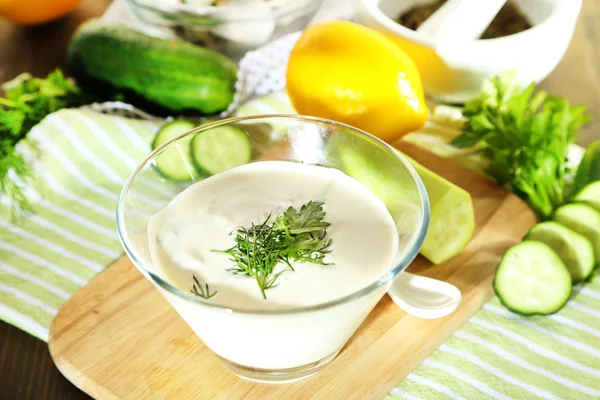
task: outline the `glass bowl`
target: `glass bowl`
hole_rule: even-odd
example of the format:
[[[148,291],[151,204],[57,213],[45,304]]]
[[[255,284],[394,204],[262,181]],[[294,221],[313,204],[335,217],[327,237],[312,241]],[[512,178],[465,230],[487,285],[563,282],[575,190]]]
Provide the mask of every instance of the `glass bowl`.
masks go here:
[[[347,125],[323,119],[293,115],[261,115],[248,117],[230,118],[200,126],[164,144],[151,153],[128,178],[119,198],[117,209],[118,232],[125,251],[137,268],[162,294],[200,338],[232,372],[246,379],[266,383],[288,383],[305,378],[317,372],[336,356],[385,293],[396,277],[404,271],[417,254],[425,237],[429,220],[429,203],[423,183],[406,159],[388,145],[371,135]],[[150,217],[164,208],[174,197],[188,186],[202,179],[190,169],[190,182],[183,183],[166,180],[155,168],[156,161],[167,149],[169,158],[188,149],[191,137],[227,125],[241,129],[247,134],[252,146],[252,162],[285,161],[323,166],[340,170],[363,184],[385,203],[398,231],[398,251],[394,261],[376,281],[365,283],[360,290],[330,301],[303,307],[293,307],[264,310],[235,308],[201,298],[164,280],[150,257],[147,228]],[[361,162],[349,165],[340,154],[356,154]],[[270,338],[265,346],[265,336]]]
[[[323,0],[230,0],[219,6],[203,5],[212,1],[188,0],[126,0],[136,17],[151,28],[165,28],[171,30],[174,34],[187,41],[217,50],[237,61],[246,53],[290,33],[304,29],[319,9]]]

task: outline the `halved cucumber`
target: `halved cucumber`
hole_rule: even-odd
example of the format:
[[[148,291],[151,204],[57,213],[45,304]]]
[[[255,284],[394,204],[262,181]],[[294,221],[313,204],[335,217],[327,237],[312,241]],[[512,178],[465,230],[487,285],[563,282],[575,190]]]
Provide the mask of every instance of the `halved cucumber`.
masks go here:
[[[458,253],[467,245],[473,234],[475,227],[475,220],[472,199],[468,192],[432,172],[415,161],[404,155],[415,169],[422,180],[428,194],[430,205],[430,222],[426,237],[420,250],[421,254],[435,264],[443,263]],[[393,173],[387,173],[383,164],[387,160],[357,148],[347,146],[339,146],[338,152],[342,170],[365,186],[382,200],[392,214],[402,211],[405,219],[402,223],[409,226],[408,218],[413,214],[415,218],[419,215],[413,211],[418,203],[414,189],[400,180]]]
[[[598,211],[600,211],[600,181],[596,181],[587,185],[575,196],[574,200],[583,202],[593,207]]]
[[[471,196],[467,191],[455,185],[424,167],[409,157],[405,156],[421,178],[427,191],[430,203],[430,222],[427,234],[423,243],[420,253],[435,264],[443,263],[459,253],[469,242],[475,230],[475,216]]]
[[[587,279],[592,274],[595,264],[594,249],[590,241],[584,236],[556,222],[550,221],[535,224],[526,236],[524,240],[533,240],[545,243],[554,250],[566,266],[570,273],[573,284]]]
[[[250,140],[247,133],[238,127],[228,125],[226,126],[219,126],[199,133],[192,139],[191,146],[191,152],[192,158],[198,170],[209,175],[213,175],[241,165],[249,163],[252,159],[252,148]]]
[[[493,283],[494,289],[501,302],[510,310],[521,315],[546,315],[554,313],[561,309],[571,296],[572,284],[570,273],[560,257],[547,245],[541,242],[526,240],[511,247],[505,254],[497,268]]]
[[[185,182],[193,181],[198,175],[191,156],[190,149],[190,142],[193,138],[190,136],[173,143],[155,158],[155,166],[159,173],[165,177],[176,181]],[[195,124],[186,120],[176,120],[167,123],[160,128],[155,137],[152,144],[152,150],[154,150],[163,144],[194,128]]]
[[[575,203],[562,206],[557,209],[552,217],[553,220],[585,236],[592,244],[594,248],[595,262],[600,264],[600,213],[590,206],[582,203]]]

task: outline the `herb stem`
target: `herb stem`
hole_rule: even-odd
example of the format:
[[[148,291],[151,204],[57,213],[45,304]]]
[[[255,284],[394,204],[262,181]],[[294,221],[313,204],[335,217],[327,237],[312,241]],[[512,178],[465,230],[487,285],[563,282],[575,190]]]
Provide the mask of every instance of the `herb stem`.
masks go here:
[[[15,108],[17,107],[17,103],[13,101],[4,98],[0,98],[0,105],[3,105],[10,108]]]
[[[210,290],[208,283],[204,283],[204,288],[195,275],[196,274],[192,274],[193,281],[192,288],[191,292],[194,294],[207,300],[217,294],[217,291],[213,292],[211,295]]]

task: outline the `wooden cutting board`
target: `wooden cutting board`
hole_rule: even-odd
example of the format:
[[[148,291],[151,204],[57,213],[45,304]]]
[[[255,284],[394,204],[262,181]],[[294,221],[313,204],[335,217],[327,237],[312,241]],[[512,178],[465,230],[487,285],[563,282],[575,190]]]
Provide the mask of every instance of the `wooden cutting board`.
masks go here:
[[[379,303],[335,360],[315,376],[297,383],[277,386],[253,383],[240,379],[225,369],[151,284],[141,275],[126,257],[116,262],[73,296],[60,310],[51,327],[49,345],[51,355],[60,371],[73,383],[87,393],[98,399],[328,399],[380,399],[475,313],[494,294],[491,284],[495,268],[506,249],[519,241],[535,222],[535,217],[522,201],[481,176],[406,143],[401,143],[399,149],[435,172],[469,191],[473,199],[477,227],[472,241],[459,255],[442,265],[435,266],[419,255],[408,271],[453,283],[463,292],[461,307],[451,315],[437,320],[421,320],[406,314],[386,296]]]

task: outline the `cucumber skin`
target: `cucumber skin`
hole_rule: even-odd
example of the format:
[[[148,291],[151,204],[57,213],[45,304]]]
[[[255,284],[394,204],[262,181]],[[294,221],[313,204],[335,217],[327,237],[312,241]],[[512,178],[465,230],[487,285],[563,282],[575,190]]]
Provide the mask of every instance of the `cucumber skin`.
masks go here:
[[[566,305],[570,298],[570,296],[555,310],[551,312],[547,313],[525,313],[521,312],[506,304],[500,295],[498,295],[497,289],[495,285],[495,278],[494,281],[493,286],[497,297],[502,305],[511,312],[518,315],[526,317],[533,316],[545,316],[554,314],[558,312]]]
[[[590,209],[595,212],[600,214],[600,211],[597,210],[589,204],[586,203],[581,201],[575,201],[564,204],[556,209],[552,215],[549,220],[564,224],[555,219],[555,217],[560,209],[567,206],[576,205],[582,205],[589,208]],[[596,264],[595,269],[600,267],[600,262],[597,258],[596,260]],[[592,241],[592,244],[594,248],[594,252],[596,255],[596,243]],[[571,229],[573,228],[568,228]]]
[[[572,234],[579,236],[584,239],[589,243],[589,248],[594,256],[594,249],[593,245],[586,237],[579,233],[574,231],[571,229],[557,222],[553,221],[547,221],[543,222],[537,224],[531,228],[523,240],[535,241],[539,241],[546,244],[551,248],[553,248],[550,245],[540,240],[537,240],[532,237],[533,235],[532,231],[540,224],[551,223],[557,224],[561,226],[565,229],[572,232]],[[585,282],[589,280],[594,273],[594,269],[598,266],[594,265],[591,269],[588,275],[578,280],[573,280],[572,283],[574,285],[581,282]],[[559,257],[560,259],[560,254],[555,251]]]
[[[212,114],[225,110],[233,100],[237,69],[235,62],[220,53],[178,40],[171,40],[151,37],[121,26],[97,26],[93,24],[89,24],[75,33],[68,50],[67,62],[70,73],[80,85],[98,93],[104,93],[108,95],[123,94],[126,100],[145,109],[165,113],[171,112],[200,114]]]
[[[573,195],[575,196],[590,183],[600,180],[600,140],[597,140],[588,146],[576,172],[574,180]]]
[[[505,253],[497,267],[492,284],[495,293],[502,305],[507,309],[513,313],[519,315],[527,317],[539,315],[540,316],[545,316],[554,314],[560,311],[567,303],[571,297],[572,291],[571,291],[562,304],[559,305],[556,310],[552,311],[548,313],[540,313],[536,312],[532,313],[524,313],[512,307],[505,302],[500,294],[498,289],[496,285],[496,276],[502,264],[510,249],[508,249]],[[513,247],[520,245],[526,242],[525,239],[524,241],[513,245]],[[546,245],[550,250],[554,252],[550,247]]]

